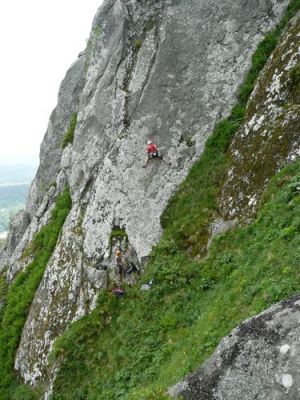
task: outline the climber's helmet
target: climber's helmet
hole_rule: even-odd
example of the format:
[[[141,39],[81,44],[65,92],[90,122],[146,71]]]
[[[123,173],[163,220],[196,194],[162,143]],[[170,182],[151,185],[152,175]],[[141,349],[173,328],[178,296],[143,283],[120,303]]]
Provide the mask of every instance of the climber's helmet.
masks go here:
[[[148,145],[152,144],[152,141],[150,139],[148,142]]]

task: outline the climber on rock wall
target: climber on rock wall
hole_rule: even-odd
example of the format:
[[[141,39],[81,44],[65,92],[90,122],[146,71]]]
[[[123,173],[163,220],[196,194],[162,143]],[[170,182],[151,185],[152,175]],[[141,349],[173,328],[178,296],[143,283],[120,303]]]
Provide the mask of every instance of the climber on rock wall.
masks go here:
[[[116,265],[118,269],[120,283],[122,280],[122,279],[125,275],[124,263],[123,263],[121,250],[119,249],[117,249],[115,253]]]
[[[126,252],[125,257],[124,265],[125,267],[125,274],[126,276],[130,276],[133,273],[138,273],[140,276],[140,271],[137,266],[133,259],[133,256],[131,248],[129,247]]]
[[[143,166],[144,168],[148,166],[147,165],[149,161],[149,159],[154,158],[158,158],[165,162],[168,166],[170,164],[165,160],[164,159],[158,150],[157,145],[151,141],[149,139],[146,150],[147,154],[147,158],[145,163]]]

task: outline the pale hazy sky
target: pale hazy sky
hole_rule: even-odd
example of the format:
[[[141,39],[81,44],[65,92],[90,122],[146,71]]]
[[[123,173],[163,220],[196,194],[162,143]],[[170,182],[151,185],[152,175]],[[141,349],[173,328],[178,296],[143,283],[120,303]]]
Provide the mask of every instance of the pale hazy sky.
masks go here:
[[[50,114],[56,103],[59,86],[68,68],[77,57],[78,53],[84,49],[91,29],[93,17],[103,0],[12,0],[0,2],[0,49],[1,53],[0,74],[0,103],[1,109],[0,140],[0,164],[25,163],[23,162],[38,163],[39,147],[46,130]]]

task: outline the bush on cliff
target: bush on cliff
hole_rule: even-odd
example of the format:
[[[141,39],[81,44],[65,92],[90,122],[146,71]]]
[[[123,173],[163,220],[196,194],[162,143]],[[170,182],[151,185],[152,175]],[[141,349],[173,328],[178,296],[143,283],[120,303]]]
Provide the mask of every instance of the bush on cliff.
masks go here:
[[[64,149],[69,143],[73,143],[74,135],[75,130],[77,122],[77,113],[73,113],[71,117],[70,123],[68,128],[63,139],[61,146]]]

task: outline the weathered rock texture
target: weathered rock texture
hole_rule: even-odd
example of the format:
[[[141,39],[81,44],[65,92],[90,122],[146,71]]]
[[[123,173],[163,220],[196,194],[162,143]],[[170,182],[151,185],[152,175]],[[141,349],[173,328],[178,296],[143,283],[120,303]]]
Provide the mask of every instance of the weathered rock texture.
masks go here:
[[[298,14],[290,23],[260,76],[254,91],[248,103],[245,122],[234,138],[230,150],[233,166],[229,171],[224,183],[220,203],[220,209],[223,218],[218,218],[211,226],[212,236],[225,231],[239,221],[250,221],[254,216],[262,193],[269,179],[287,163],[295,160],[300,154],[300,84],[293,79],[293,71],[300,69],[300,15]],[[229,400],[242,398],[246,400],[283,399],[295,400],[300,398],[299,353],[299,338],[300,296],[273,307],[268,311],[244,323],[223,340],[212,357],[196,372],[169,390],[174,399],[181,395],[187,400]]]
[[[126,230],[129,245],[138,262],[142,264],[161,234],[160,216],[173,192],[186,175],[190,166],[201,154],[205,140],[211,132],[216,121],[227,114],[235,101],[235,94],[248,68],[254,50],[266,31],[272,28],[283,13],[288,0],[188,0],[106,0],[96,15],[87,48],[68,72],[59,92],[58,105],[51,116],[49,125],[41,150],[41,165],[32,186],[27,208],[31,221],[22,239],[13,252],[9,249],[8,276],[11,280],[19,270],[26,267],[27,260],[21,257],[24,249],[41,226],[47,222],[57,194],[65,184],[69,184],[72,193],[73,207],[66,221],[60,238],[37,293],[24,329],[15,364],[26,382],[33,384],[44,374],[48,354],[55,338],[62,333],[70,322],[91,310],[100,289],[105,286],[114,268],[110,245],[110,234],[113,228],[121,227]],[[167,160],[171,163],[170,167],[158,160],[153,160],[143,170],[144,150],[148,138],[154,140]],[[62,149],[61,144],[73,112],[79,113],[73,143]]]
[[[246,122],[240,129],[231,146],[232,167],[229,172],[224,185],[221,200],[223,216],[228,219],[238,218],[242,220],[248,220],[255,214],[260,197],[269,179],[288,162],[293,161],[300,155],[300,95],[299,82],[295,82],[292,71],[296,68],[300,70],[300,20],[299,15],[293,19],[283,35],[282,39],[270,58],[257,83],[247,107]]]
[[[254,400],[280,400],[284,399],[299,400],[300,386],[299,339],[300,335],[300,295],[270,308],[265,312],[246,321],[233,331],[230,335],[223,339],[213,355],[197,372],[191,375],[170,390],[173,399],[181,395],[184,400],[231,400],[235,399]]]
[[[14,217],[10,225],[8,237],[6,238],[5,247],[5,251],[0,252],[0,272],[9,264],[10,260],[10,256],[14,253],[16,248],[22,240],[23,237],[30,222],[29,214],[24,210],[17,213]]]

